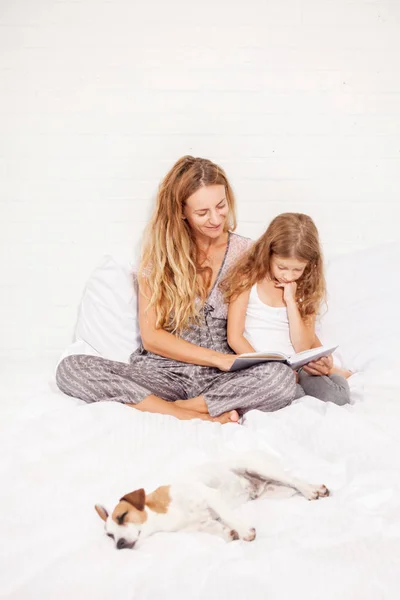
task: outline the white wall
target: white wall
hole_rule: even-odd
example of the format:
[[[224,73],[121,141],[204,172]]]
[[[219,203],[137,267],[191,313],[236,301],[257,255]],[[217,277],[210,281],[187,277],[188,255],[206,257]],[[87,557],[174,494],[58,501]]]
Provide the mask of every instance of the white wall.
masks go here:
[[[176,159],[186,153],[207,157],[223,164],[237,193],[241,233],[257,237],[273,215],[288,209],[310,213],[317,222],[328,255],[399,238],[400,154],[400,9],[398,0],[258,0],[140,1],[124,0],[2,0],[0,6],[0,207],[1,211],[0,354],[15,356],[59,353],[70,340],[79,299],[86,277],[103,253],[113,252],[130,257],[147,218],[159,181]]]

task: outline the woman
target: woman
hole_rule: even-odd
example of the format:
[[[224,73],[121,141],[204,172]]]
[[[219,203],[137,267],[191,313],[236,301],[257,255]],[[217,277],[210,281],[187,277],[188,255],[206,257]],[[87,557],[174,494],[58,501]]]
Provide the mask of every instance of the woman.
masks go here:
[[[223,170],[209,160],[185,156],[178,161],[166,176],[159,189],[155,210],[147,231],[138,275],[139,293],[139,319],[142,344],[130,357],[130,365],[97,357],[80,355],[66,357],[57,369],[57,383],[62,391],[90,402],[102,400],[116,400],[132,406],[139,410],[173,415],[181,419],[199,418],[223,423],[238,421],[239,415],[251,409],[273,411],[288,405],[294,400],[296,388],[295,376],[290,368],[280,363],[265,363],[237,372],[228,372],[235,358],[227,342],[227,309],[219,284],[229,269],[253,242],[234,233],[236,219],[234,195]]]

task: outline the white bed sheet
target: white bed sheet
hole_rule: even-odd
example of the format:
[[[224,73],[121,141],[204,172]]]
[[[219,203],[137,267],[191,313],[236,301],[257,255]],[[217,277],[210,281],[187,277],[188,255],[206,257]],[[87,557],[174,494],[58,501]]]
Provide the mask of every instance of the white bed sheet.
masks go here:
[[[400,387],[393,371],[378,371],[353,377],[354,405],[342,408],[307,397],[276,413],[249,412],[243,426],[180,421],[160,415],[145,414],[111,402],[88,405],[58,392],[52,379],[52,364],[38,362],[2,362],[1,411],[1,516],[0,597],[16,600],[81,599],[112,600],[212,599],[285,600],[290,598],[336,600],[398,600],[400,593],[400,454],[399,449]],[[331,498],[309,503],[299,496],[283,499],[266,499],[249,503],[243,508],[257,528],[257,539],[252,543],[237,542],[229,543],[202,533],[157,534],[132,551],[117,551],[103,532],[103,526],[92,506],[98,502],[112,508],[121,495],[143,485],[148,488],[168,482],[170,471],[183,469],[233,448],[237,449],[261,446],[283,457],[292,472],[311,481],[327,483],[332,492]]]

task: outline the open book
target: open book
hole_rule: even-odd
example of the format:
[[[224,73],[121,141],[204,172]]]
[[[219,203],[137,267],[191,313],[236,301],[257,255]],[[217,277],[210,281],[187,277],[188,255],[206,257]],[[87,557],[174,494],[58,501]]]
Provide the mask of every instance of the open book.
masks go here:
[[[237,357],[230,369],[230,372],[250,367],[251,366],[265,362],[282,362],[289,365],[292,369],[296,370],[312,361],[318,360],[320,358],[329,356],[335,351],[338,346],[331,347],[325,346],[320,346],[320,347],[305,351],[289,356],[281,352],[268,351],[253,353],[242,354]]]

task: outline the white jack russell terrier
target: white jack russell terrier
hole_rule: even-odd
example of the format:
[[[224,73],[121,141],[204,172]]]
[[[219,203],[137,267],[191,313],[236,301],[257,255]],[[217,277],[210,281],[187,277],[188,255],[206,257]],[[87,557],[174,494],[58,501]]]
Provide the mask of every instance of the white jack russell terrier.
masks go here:
[[[117,548],[133,548],[137,542],[157,532],[168,532],[184,530],[199,530],[218,535],[229,541],[239,539],[250,541],[255,540],[256,532],[254,528],[248,526],[233,510],[239,505],[274,491],[278,485],[298,490],[307,500],[314,500],[330,494],[325,485],[313,485],[292,477],[287,474],[274,458],[262,451],[256,450],[223,462],[209,463],[194,469],[170,485],[164,485],[147,495],[143,489],[138,489],[122,497],[111,515],[100,504],[94,507],[105,523],[106,534],[114,540]]]

